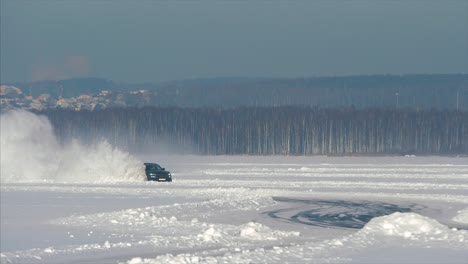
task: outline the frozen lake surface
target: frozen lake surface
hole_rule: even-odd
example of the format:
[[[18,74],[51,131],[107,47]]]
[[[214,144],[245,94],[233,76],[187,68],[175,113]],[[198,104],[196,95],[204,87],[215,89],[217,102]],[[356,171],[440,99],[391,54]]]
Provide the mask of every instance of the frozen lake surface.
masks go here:
[[[1,183],[1,263],[277,263],[468,263],[468,160],[464,157],[317,157],[183,156],[141,156],[138,160],[159,163],[172,172],[174,181],[170,183],[146,182],[137,177],[114,175],[116,182],[111,177],[65,178],[15,178],[11,176]]]

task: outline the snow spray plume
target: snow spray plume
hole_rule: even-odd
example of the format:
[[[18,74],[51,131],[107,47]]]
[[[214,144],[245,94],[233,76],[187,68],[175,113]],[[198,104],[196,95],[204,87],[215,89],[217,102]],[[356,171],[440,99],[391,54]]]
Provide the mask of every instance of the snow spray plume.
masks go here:
[[[0,126],[1,149],[0,178],[2,182],[52,181],[67,182],[94,182],[141,181],[145,179],[143,163],[134,157],[127,153],[115,148],[105,141],[93,145],[87,146],[81,144],[75,140],[70,144],[65,146],[60,145],[54,133],[53,128],[47,117],[38,115],[22,110],[12,110],[1,114]]]

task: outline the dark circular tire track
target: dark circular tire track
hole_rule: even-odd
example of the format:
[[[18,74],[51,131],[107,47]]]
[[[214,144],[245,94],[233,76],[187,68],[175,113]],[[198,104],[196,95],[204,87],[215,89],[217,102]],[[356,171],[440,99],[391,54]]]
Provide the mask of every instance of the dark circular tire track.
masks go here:
[[[298,206],[266,212],[264,213],[270,217],[283,221],[321,227],[332,228],[345,228],[360,229],[373,218],[391,214],[395,212],[414,212],[425,208],[415,204],[408,204],[400,205],[382,202],[360,201],[330,200],[312,200],[296,199],[280,197],[273,197],[276,202],[292,203]]]

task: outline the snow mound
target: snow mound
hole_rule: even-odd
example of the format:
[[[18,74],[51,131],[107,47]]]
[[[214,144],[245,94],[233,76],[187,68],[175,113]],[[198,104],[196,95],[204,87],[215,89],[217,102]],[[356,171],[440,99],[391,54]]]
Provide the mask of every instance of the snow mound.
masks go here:
[[[453,230],[444,225],[441,224],[435,220],[415,213],[401,213],[397,212],[390,215],[374,218],[361,230],[358,233],[365,236],[389,236],[396,237],[423,242],[432,241],[446,241],[451,240],[460,242],[464,242],[467,240],[468,232],[464,231]]]
[[[298,232],[285,232],[277,230],[273,230],[270,228],[259,223],[254,222],[250,222],[240,227],[240,234],[239,232],[240,237],[252,240],[276,240],[282,237],[294,236],[298,236],[301,234]]]
[[[62,147],[54,133],[53,127],[48,119],[44,116],[37,115],[23,110],[12,110],[1,114],[1,129],[0,133],[2,153],[0,167],[0,179],[2,183],[15,182],[54,181],[63,182],[105,182],[128,181],[141,181],[145,180],[143,163],[129,154],[114,147],[105,141],[92,145],[87,146],[75,141],[68,145]]]
[[[467,224],[468,224],[468,208],[467,208],[463,210],[459,210],[457,216],[454,217],[453,220],[460,223]]]
[[[211,226],[211,227],[201,234],[200,233],[197,237],[205,242],[212,241],[216,242],[223,236],[220,231]]]

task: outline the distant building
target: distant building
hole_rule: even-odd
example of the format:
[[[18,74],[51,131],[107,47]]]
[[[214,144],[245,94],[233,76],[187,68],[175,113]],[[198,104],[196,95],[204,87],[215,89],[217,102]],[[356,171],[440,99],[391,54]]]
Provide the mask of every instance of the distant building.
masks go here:
[[[24,96],[23,92],[18,88],[14,86],[1,85],[0,88],[0,97],[5,98],[12,98],[10,99],[17,98],[23,98]]]

